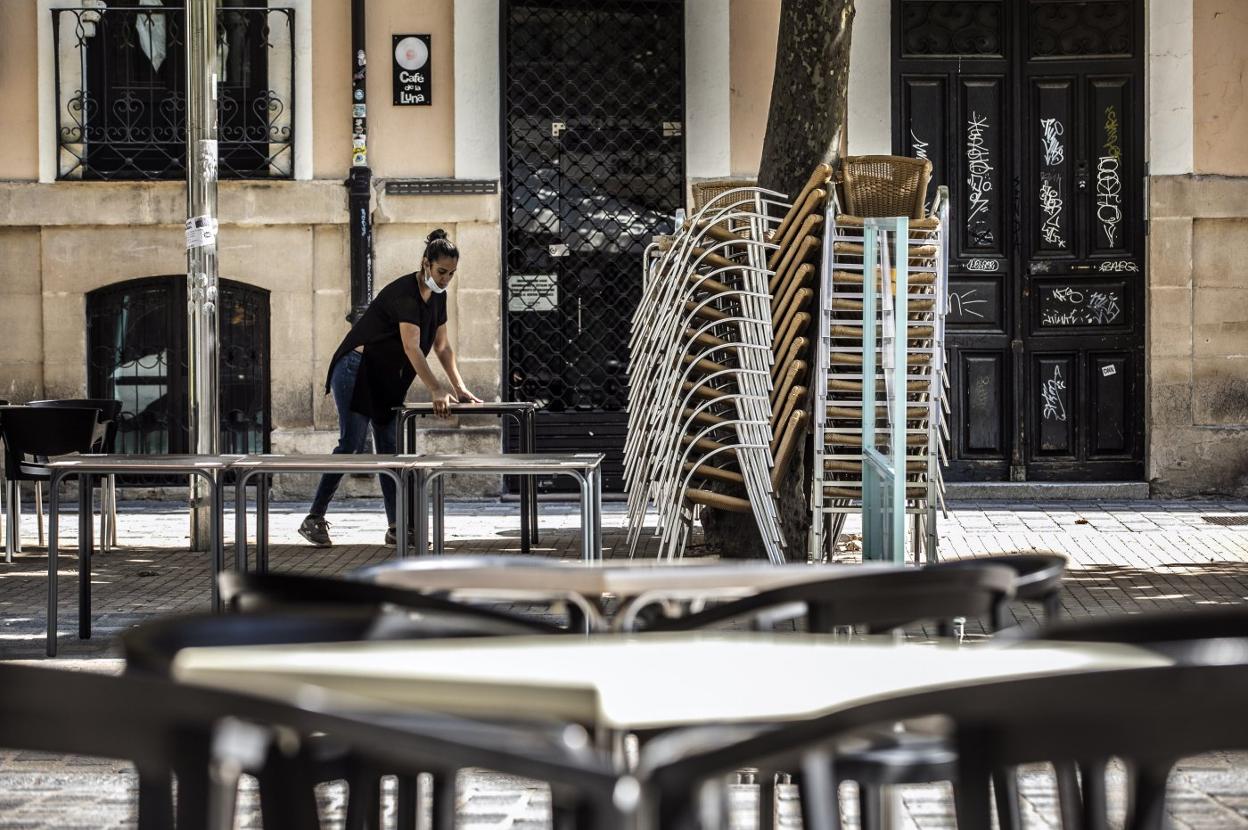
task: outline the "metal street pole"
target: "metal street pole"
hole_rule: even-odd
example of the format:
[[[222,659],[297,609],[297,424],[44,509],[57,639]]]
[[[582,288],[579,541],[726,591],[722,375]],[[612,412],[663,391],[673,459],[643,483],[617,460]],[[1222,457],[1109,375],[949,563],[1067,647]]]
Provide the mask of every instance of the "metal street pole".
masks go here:
[[[351,306],[347,319],[353,323],[363,314],[372,298],[373,284],[372,256],[371,195],[371,170],[368,165],[367,146],[367,119],[366,82],[367,66],[365,46],[366,36],[365,0],[351,0],[352,68],[352,164],[347,178],[349,223]]]
[[[187,258],[189,405],[190,453],[214,454],[218,452],[219,410],[217,213],[218,125],[216,23],[216,0],[186,0],[187,202],[186,238]],[[192,477],[191,550],[208,550],[210,511],[210,499],[205,483],[198,476]]]

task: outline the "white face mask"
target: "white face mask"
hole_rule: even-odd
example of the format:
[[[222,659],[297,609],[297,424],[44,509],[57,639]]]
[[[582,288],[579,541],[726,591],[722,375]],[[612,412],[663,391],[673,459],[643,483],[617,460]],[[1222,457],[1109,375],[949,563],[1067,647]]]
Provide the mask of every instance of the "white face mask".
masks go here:
[[[447,290],[443,287],[438,285],[429,273],[424,273],[423,278],[426,287],[436,294],[442,294]]]

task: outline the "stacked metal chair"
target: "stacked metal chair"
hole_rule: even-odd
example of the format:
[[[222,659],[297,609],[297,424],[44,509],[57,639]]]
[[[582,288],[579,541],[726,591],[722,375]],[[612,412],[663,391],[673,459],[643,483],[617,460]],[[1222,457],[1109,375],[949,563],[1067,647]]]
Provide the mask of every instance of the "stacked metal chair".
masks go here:
[[[715,192],[673,236],[659,239],[645,259],[643,296],[634,318],[631,344],[629,425],[625,472],[630,514],[630,550],[636,550],[649,504],[657,510],[661,558],[682,555],[697,511],[701,506],[754,515],[769,560],[782,563],[785,559],[775,492],[801,440],[808,417],[805,380],[810,364],[808,331],[813,300],[830,168],[821,164],[792,205],[781,194],[743,185]]]
[[[925,160],[886,156],[846,157],[841,170],[842,192],[829,203],[825,235],[833,243],[824,249],[817,357],[814,412],[816,482],[812,494],[812,554],[818,559],[835,543],[847,515],[863,510],[863,421],[875,417],[877,447],[887,438],[891,412],[886,404],[897,395],[904,396],[905,438],[905,511],[914,516],[914,555],[925,549],[928,561],[936,561],[936,502],[944,503],[941,465],[947,440],[944,323],[947,300],[947,190],[941,187],[930,216],[924,203],[932,166]],[[910,217],[904,247],[907,263],[904,367],[888,365],[886,345],[897,323],[892,314],[898,286],[897,269],[889,266],[887,258],[868,276],[864,269],[866,217]],[[864,413],[863,343],[864,325],[877,326],[878,357],[875,366],[876,412]],[[873,319],[864,321],[864,290],[869,284],[877,300]],[[890,253],[895,250],[893,233],[887,235]],[[899,457],[902,448],[886,447]]]

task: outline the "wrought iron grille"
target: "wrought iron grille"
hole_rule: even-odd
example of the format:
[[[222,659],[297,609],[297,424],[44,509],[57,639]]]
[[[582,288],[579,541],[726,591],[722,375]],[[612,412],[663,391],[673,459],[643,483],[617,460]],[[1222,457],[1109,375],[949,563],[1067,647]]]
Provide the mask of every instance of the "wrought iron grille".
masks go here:
[[[1030,43],[1032,58],[1069,57],[1129,57],[1134,53],[1133,38],[1133,17],[1131,0],[1109,0],[1101,2],[1033,2],[1031,9],[1032,36]]]
[[[187,411],[186,281],[183,275],[144,278],[115,284],[87,293],[88,395],[122,401],[115,451],[139,454],[186,452],[189,446]],[[230,280],[221,280],[220,347],[220,446],[223,453],[267,452],[270,447],[269,291]]]
[[[549,412],[620,412],[627,400],[627,342],[630,319],[640,295],[640,258],[653,235],[671,230],[671,216],[683,203],[683,12],[680,0],[513,0],[505,5],[506,62],[503,122],[508,146],[503,185],[506,196],[506,288],[508,396],[541,402]]]
[[[966,57],[999,57],[1004,54],[1003,7],[1001,0],[954,0],[902,0],[902,12],[903,52],[905,57],[956,55]]]
[[[94,180],[184,179],[186,162],[185,12],[180,0],[148,0],[151,4],[52,9],[57,109],[58,178]],[[294,9],[250,6],[231,0],[221,0],[218,11],[217,40],[219,70],[219,177],[229,179],[294,177]]]

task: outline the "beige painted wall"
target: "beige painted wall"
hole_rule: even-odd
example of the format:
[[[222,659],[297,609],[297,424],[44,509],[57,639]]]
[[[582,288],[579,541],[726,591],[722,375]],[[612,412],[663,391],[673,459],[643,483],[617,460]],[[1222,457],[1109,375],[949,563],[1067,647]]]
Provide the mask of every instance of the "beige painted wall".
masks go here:
[[[1248,72],[1248,3],[1243,0],[1195,0],[1193,34],[1195,47],[1193,60],[1195,133],[1194,138],[1194,160],[1196,173],[1244,176],[1248,173]]]
[[[0,110],[3,114],[3,139],[0,143],[0,180],[32,180],[38,178],[37,112],[38,108],[36,39],[31,35],[36,30],[36,0],[8,0],[0,3]]]
[[[368,46],[370,61],[368,80],[369,117],[369,161],[375,175],[381,177],[449,177],[454,175],[454,121],[453,0],[370,0],[368,7]],[[392,101],[392,34],[427,33],[432,35],[431,69],[433,82],[432,106],[393,106]],[[349,110],[342,115],[343,129],[349,130]],[[483,129],[498,129],[497,122],[481,125]]]
[[[774,70],[780,3],[775,0],[731,0],[730,36],[731,42],[730,98],[731,118],[731,167],[733,176],[752,177],[756,175],[761,157]]]

